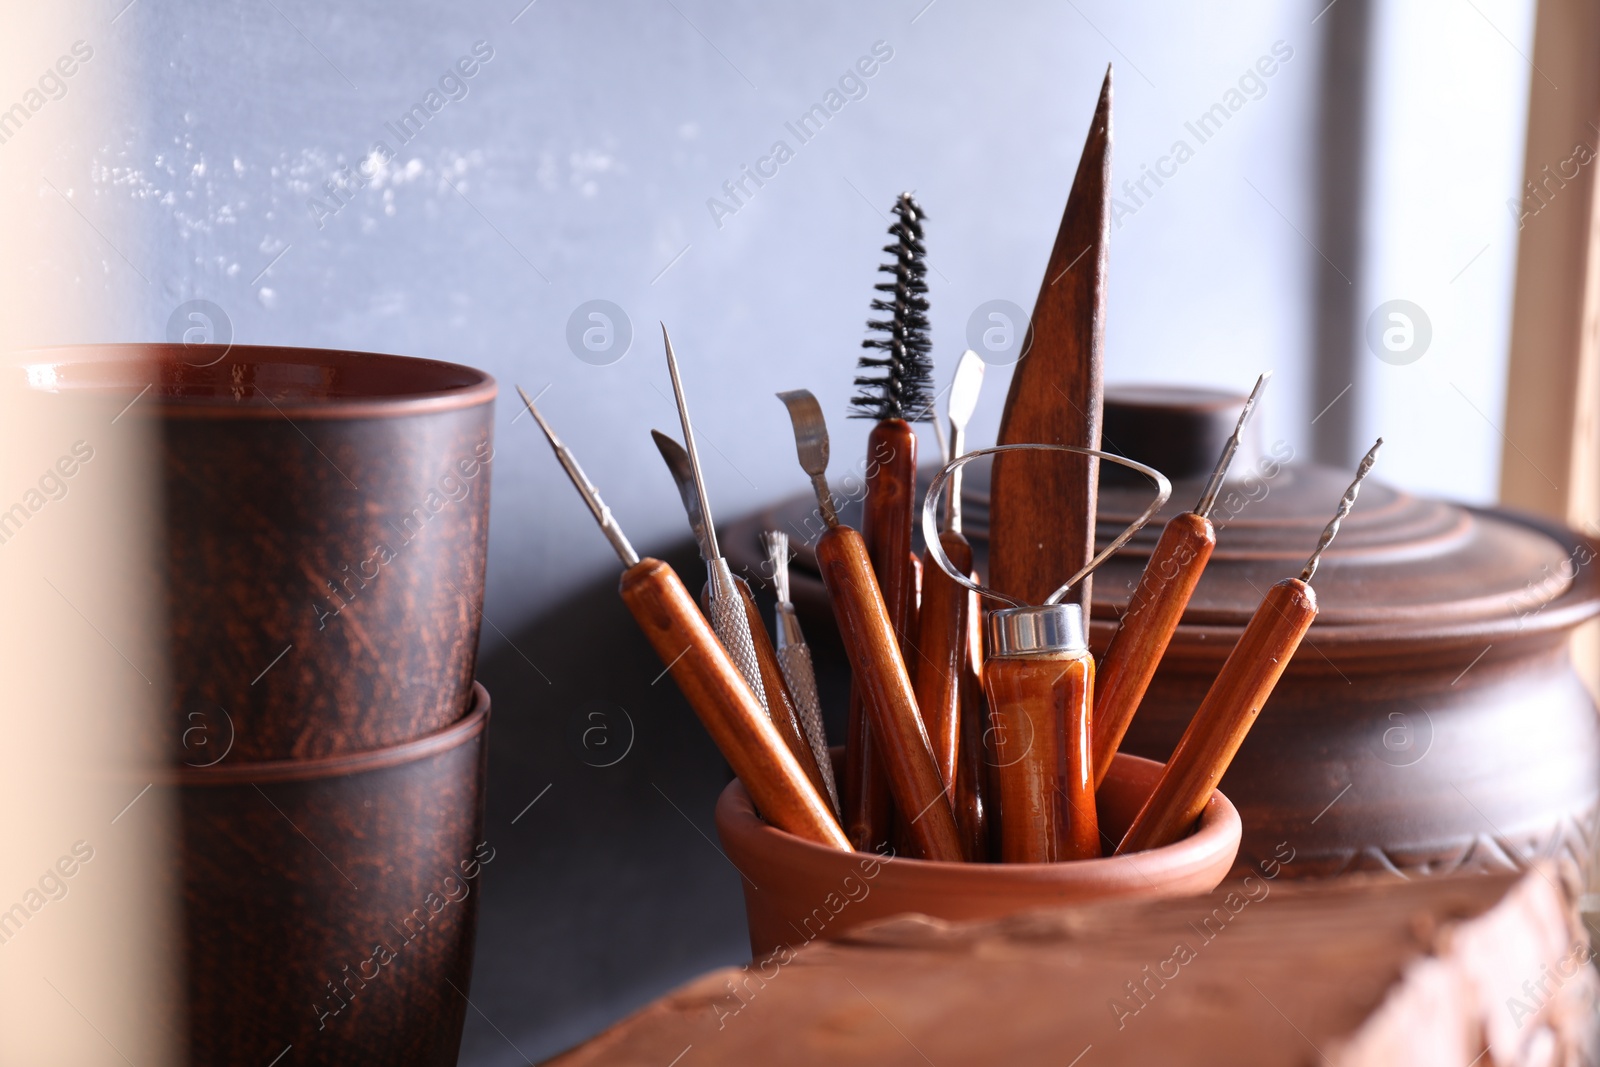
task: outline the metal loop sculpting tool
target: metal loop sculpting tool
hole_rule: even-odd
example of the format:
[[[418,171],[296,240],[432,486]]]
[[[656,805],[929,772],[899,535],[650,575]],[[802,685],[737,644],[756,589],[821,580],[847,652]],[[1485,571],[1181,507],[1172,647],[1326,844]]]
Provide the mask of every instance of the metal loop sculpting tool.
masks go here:
[[[1080,603],[1061,603],[1069,591],[1108,558],[1160,510],[1170,495],[1171,485],[1159,471],[1131,460],[1078,445],[1018,444],[978,450],[951,460],[934,479],[923,502],[923,531],[933,561],[953,583],[1011,605],[989,615],[988,652],[981,672],[988,701],[999,789],[997,800],[1001,862],[1037,863],[1098,857],[1102,854],[1091,764],[1090,732],[1096,666],[1085,641],[1086,622]],[[979,584],[947,556],[937,530],[938,498],[961,466],[977,457],[1023,450],[1084,454],[1132,468],[1156,482],[1157,498],[1126,530],[1037,606]]]
[[[768,701],[744,603],[727,562],[720,552],[715,526],[709,506],[703,475],[678,367],[670,337],[663,323],[662,328],[667,363],[690,464],[694,494],[704,534],[701,547],[708,574],[708,612],[713,628],[763,709],[767,709]]]
[[[619,588],[623,600],[717,746],[742,781],[762,815],[771,824],[797,836],[834,849],[849,851],[851,846],[824,799],[806,776],[674,571],[661,560],[639,557],[569,450],[558,437],[520,386],[518,391],[572,481],[625,566]]]

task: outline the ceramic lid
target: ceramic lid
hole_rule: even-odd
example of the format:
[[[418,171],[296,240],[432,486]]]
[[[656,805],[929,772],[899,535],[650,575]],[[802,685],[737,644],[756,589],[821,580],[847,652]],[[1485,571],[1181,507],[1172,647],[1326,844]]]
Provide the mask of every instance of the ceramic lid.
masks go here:
[[[1520,629],[1570,626],[1600,611],[1600,545],[1560,526],[1500,510],[1474,508],[1412,494],[1382,483],[1379,470],[1369,479],[1314,578],[1321,608],[1317,630],[1381,627],[1415,633],[1513,625]],[[1354,472],[1301,461],[1284,441],[1265,448],[1247,437],[1212,514],[1218,545],[1184,617],[1184,626],[1243,627],[1271,583],[1299,572]],[[1168,518],[1194,507],[1244,397],[1220,405],[1216,392],[1195,390],[1187,403],[1182,389],[1140,387],[1106,392],[1106,447],[1169,471],[1175,488],[1164,510],[1095,575],[1092,618],[1096,621],[1120,618]],[[1102,480],[1096,540],[1107,543],[1149,503],[1149,487]],[[988,540],[987,471],[974,462],[963,485],[964,529],[981,558]],[[1173,425],[1181,426],[1189,447],[1174,441]]]

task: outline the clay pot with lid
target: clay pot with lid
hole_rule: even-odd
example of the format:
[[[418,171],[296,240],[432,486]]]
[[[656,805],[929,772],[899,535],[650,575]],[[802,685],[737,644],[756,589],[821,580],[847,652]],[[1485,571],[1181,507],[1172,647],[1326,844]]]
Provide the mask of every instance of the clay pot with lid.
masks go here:
[[[1298,857],[1285,871],[1300,878],[1378,871],[1407,876],[1520,869],[1538,857],[1569,858],[1586,868],[1600,805],[1600,739],[1595,704],[1573,668],[1568,648],[1573,629],[1600,612],[1600,543],[1558,524],[1501,509],[1468,507],[1405,493],[1373,477],[1316,575],[1321,613],[1220,785],[1244,821],[1238,863],[1253,867],[1286,841]],[[1281,446],[1243,449],[1215,514],[1218,546],[1121,750],[1165,761],[1267,587],[1299,571],[1351,473],[1303,461]],[[1106,396],[1105,446],[1162,469],[1175,483],[1167,509],[1097,573],[1093,589],[1091,648],[1103,653],[1167,517],[1192,507],[1244,397],[1199,390],[1109,388]],[[761,527],[788,528],[805,566],[803,497],[730,532],[730,555],[757,571],[754,537]],[[1146,504],[1148,489],[1103,479],[1097,533],[1105,544]],[[987,471],[973,463],[964,486],[965,528],[981,570],[987,546]],[[803,622],[811,635],[826,628],[826,603],[794,576],[795,597],[822,609]]]

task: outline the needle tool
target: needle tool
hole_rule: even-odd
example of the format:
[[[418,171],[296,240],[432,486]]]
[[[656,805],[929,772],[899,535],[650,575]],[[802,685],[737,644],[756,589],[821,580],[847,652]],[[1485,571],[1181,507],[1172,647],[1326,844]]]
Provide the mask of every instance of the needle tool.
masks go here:
[[[1280,580],[1267,591],[1180,740],[1155,787],[1116,850],[1118,855],[1165,846],[1185,836],[1198,818],[1318,613],[1318,601],[1310,582],[1322,557],[1354,504],[1362,482],[1371,469],[1383,440],[1379,438],[1367,453],[1299,576]]]
[[[1165,526],[1108,648],[1098,661],[1097,688],[1093,717],[1092,743],[1096,789],[1104,781],[1114,757],[1155,674],[1216,545],[1216,531],[1209,517],[1241,440],[1244,429],[1271,375],[1261,374],[1246,403],[1194,510],[1174,516]]]
[[[759,811],[769,823],[808,841],[849,852],[851,846],[824,799],[805,774],[671,566],[657,559],[640,558],[566,445],[556,435],[532,401],[519,387],[518,393],[550,443],[560,463],[624,565],[618,592],[724,757],[742,781]]]

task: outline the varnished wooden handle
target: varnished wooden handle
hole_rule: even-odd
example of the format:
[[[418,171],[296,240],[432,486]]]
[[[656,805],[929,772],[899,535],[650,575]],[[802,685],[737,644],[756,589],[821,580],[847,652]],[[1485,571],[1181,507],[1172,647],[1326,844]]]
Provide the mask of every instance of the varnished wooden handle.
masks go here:
[[[952,580],[929,556],[922,568],[922,591],[914,659],[914,687],[918,705],[939,770],[948,790],[953,791],[959,758],[961,680],[965,668],[969,635],[968,614],[969,591]],[[965,574],[972,569],[972,551],[966,539],[959,532],[947,531],[940,535],[941,546],[954,566]]]
[[[1284,579],[1269,589],[1213,683],[1173,753],[1154,790],[1115,852],[1119,854],[1160,847],[1182,838],[1198,818],[1273,689],[1317,615],[1318,607],[1314,589],[1298,579]]]
[[[742,578],[735,577],[744,603],[760,677],[767,696],[769,715],[783,740],[821,796],[826,800],[829,794],[826,783],[798,715],[794,700],[783,674],[776,651],[747,582]]]
[[[823,534],[815,547],[819,566],[851,666],[861,705],[896,804],[905,813],[914,842],[925,859],[955,862],[963,858],[952,811],[916,704],[912,686],[861,536],[849,527],[835,526]]]
[[[861,534],[902,656],[908,652],[916,599],[915,576],[911,566],[917,441],[914,429],[904,420],[893,419],[880,421],[869,433]],[[847,741],[845,804],[847,824],[857,848],[868,852],[889,841],[893,806],[880,753],[856,682],[852,680]]]
[[[1169,520],[1150,558],[1109,647],[1098,661],[1092,735],[1095,787],[1102,784],[1217,542],[1210,520],[1188,511]]]
[[[1097,857],[1102,855],[1090,765],[1089,730],[1094,684],[1094,660],[1085,649],[1068,653],[988,658],[983,671],[999,772],[1002,862],[1035,863]]]
[[[661,560],[646,558],[624,571],[619,586],[621,597],[723,755],[743,783],[763,818],[773,825],[806,840],[848,852],[851,846],[828,806],[783,741],[673,569]]]
[[[987,862],[990,855],[990,821],[992,814],[988,801],[986,752],[985,746],[989,723],[982,685],[982,614],[976,593],[968,592],[966,651],[961,674],[959,724],[960,735],[954,805],[956,821],[969,862]]]

